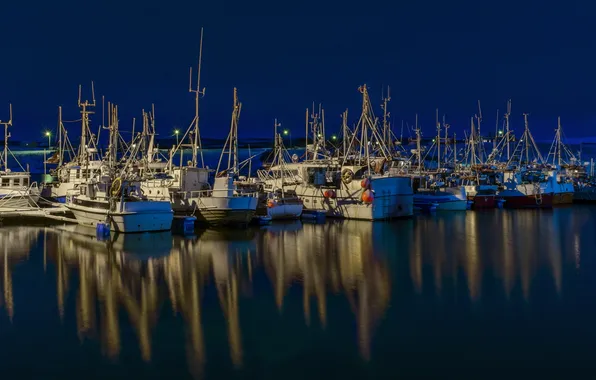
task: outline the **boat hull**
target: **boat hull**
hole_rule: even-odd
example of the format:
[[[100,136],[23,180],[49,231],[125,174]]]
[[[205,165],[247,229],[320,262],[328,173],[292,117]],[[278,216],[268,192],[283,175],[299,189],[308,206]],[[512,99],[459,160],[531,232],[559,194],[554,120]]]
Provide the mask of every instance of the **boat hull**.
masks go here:
[[[432,199],[416,199],[415,195],[414,201],[414,205],[419,208],[423,210],[429,210],[433,209],[436,211],[466,211],[468,200],[456,199],[445,200],[439,199],[434,200]]]
[[[258,201],[258,197],[246,196],[239,196],[223,197],[209,196],[191,200],[192,209],[194,210],[193,215],[197,217],[197,222],[212,225],[244,225],[249,223],[255,215]]]
[[[472,207],[475,209],[491,209],[496,207],[496,197],[493,193],[488,195],[476,195],[468,198],[472,201]]]
[[[574,193],[572,192],[567,192],[563,193],[555,193],[553,196],[553,205],[555,205],[572,204],[574,200]]]
[[[354,181],[349,184],[343,184],[342,188],[333,190],[337,193],[335,198],[324,197],[324,189],[306,185],[286,186],[286,188],[294,190],[304,203],[304,210],[325,210],[326,216],[337,218],[372,221],[411,217],[414,211],[413,196],[410,177],[393,177],[373,177],[370,181],[371,188],[374,193],[374,199],[369,203],[363,202],[361,198],[364,190],[359,181]]]
[[[551,208],[553,204],[553,193],[545,193],[547,194],[529,195],[521,195],[501,196],[505,201],[504,208],[514,209],[519,208]]]
[[[168,202],[150,202],[153,203],[162,203],[166,205],[151,205],[158,206],[153,209],[139,210],[134,211],[114,212],[109,212],[110,226],[114,231],[122,233],[133,233],[150,232],[167,231],[171,229],[173,218],[173,211],[164,206],[170,206]],[[104,210],[76,205],[69,203],[66,206],[73,214],[80,225],[92,227],[96,227],[98,223],[105,223],[108,219],[108,211]],[[146,202],[137,202],[140,203],[148,203]]]
[[[297,219],[301,216],[303,209],[303,205],[298,203],[296,204],[278,204],[272,207],[267,207],[267,214],[270,218],[274,220],[293,219]]]
[[[1,191],[0,189],[0,208],[20,209],[22,208],[37,207],[37,203],[39,200],[39,193],[28,190],[19,190]]]

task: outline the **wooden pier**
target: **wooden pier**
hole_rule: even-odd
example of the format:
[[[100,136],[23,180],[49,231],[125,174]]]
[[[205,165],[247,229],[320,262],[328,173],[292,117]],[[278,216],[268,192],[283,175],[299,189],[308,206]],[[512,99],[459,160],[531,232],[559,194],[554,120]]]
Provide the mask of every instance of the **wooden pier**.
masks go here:
[[[67,216],[71,215],[70,211],[65,206],[61,205],[47,208],[37,208],[33,207],[16,209],[12,208],[0,208],[0,223],[6,220],[25,219],[33,218],[34,219],[47,219],[73,223],[77,223],[76,219]]]

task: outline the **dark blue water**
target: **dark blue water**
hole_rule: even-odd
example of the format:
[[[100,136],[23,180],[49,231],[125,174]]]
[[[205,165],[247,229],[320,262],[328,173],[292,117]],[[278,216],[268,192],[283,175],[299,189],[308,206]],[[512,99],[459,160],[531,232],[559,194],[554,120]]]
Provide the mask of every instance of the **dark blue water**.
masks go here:
[[[195,237],[173,237],[170,233],[114,236],[108,241],[96,241],[93,231],[78,227],[0,227],[0,364],[2,379],[45,378],[67,379],[144,378],[210,379],[399,378],[589,378],[596,347],[596,207],[570,207],[544,211],[498,211],[455,213],[387,223],[337,222],[318,225],[291,223],[244,230],[199,231]]]

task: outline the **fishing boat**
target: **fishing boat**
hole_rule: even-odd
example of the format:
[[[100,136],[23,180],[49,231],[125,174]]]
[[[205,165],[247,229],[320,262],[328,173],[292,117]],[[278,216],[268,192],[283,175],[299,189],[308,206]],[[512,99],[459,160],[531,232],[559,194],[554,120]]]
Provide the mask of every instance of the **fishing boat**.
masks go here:
[[[524,114],[525,129],[514,151],[512,156],[503,172],[503,189],[498,192],[498,196],[505,200],[504,208],[551,208],[553,204],[554,192],[552,185],[554,181],[553,177],[546,169],[545,162],[536,145],[528,126],[528,114]]]
[[[568,169],[573,171],[577,164],[577,159],[570,149],[562,142],[563,136],[560,117],[558,117],[558,123],[554,139],[550,149],[546,160],[550,167],[548,171],[549,176],[552,177],[553,197],[553,205],[566,204],[571,204],[573,201],[575,190],[573,183],[573,173],[567,173]]]
[[[306,114],[306,132],[307,137],[304,161],[299,162],[297,157],[293,157],[291,162],[283,164],[283,169],[292,176],[282,178],[267,178],[265,182],[265,190],[270,191],[283,188],[285,192],[292,190],[304,203],[304,210],[324,210],[329,217],[366,220],[371,221],[413,216],[413,195],[409,176],[387,173],[385,163],[391,161],[390,153],[377,128],[377,120],[372,112],[366,84],[358,88],[362,95],[363,109],[360,119],[354,130],[350,132],[345,122],[343,129],[342,147],[336,147],[337,155],[331,157],[325,143],[324,112],[320,108],[318,113],[313,110],[310,116],[308,108]],[[282,170],[281,165],[271,167],[272,172]],[[313,137],[309,145],[309,136]]]
[[[242,106],[238,99],[237,90],[235,87],[233,93],[234,99],[230,131],[221,153],[216,172],[216,176],[212,190],[199,195],[200,199],[195,211],[195,215],[199,220],[214,224],[248,224],[255,214],[258,203],[258,194],[241,191],[236,183],[239,179],[240,165],[238,154],[238,123]],[[227,156],[227,168],[222,170],[223,159]]]
[[[0,121],[0,125],[4,125],[4,146],[3,153],[0,157],[0,208],[5,209],[26,208],[32,206],[36,206],[39,199],[40,193],[36,183],[31,183],[30,179],[31,177],[29,170],[25,170],[16,159],[8,147],[8,142],[10,135],[8,128],[12,126],[12,105],[9,105],[9,112],[10,116],[8,121]],[[9,155],[13,157],[22,170],[20,171],[14,171],[9,168]]]
[[[42,197],[54,202],[65,203],[67,194],[79,185],[84,183],[98,173],[103,164],[99,155],[96,138],[91,132],[90,125],[90,117],[93,113],[92,108],[96,106],[93,83],[92,86],[92,101],[81,101],[81,86],[79,86],[78,103],[81,115],[81,134],[80,143],[75,155],[75,150],[69,138],[62,119],[62,107],[59,107],[58,116],[58,127],[56,153],[46,161],[46,164],[56,164],[56,168],[51,170],[44,180],[42,191]]]
[[[414,206],[423,210],[437,209],[435,211],[466,211],[468,207],[468,201],[466,197],[465,187],[451,188],[445,187],[445,182],[433,182],[429,184],[424,176],[413,177],[414,201]]]
[[[277,169],[273,170],[261,170],[257,172],[259,177],[264,183],[269,178],[278,178],[283,186],[272,190],[267,197],[267,214],[272,220],[287,219],[296,219],[300,218],[304,207],[302,201],[293,190],[285,190],[283,184],[289,182],[293,183],[295,180],[293,173],[289,172],[286,167],[286,162],[285,155],[290,156],[284,148],[282,136],[277,131],[278,123],[276,118],[274,125],[274,133],[275,137],[274,148],[274,158],[271,165]]]
[[[109,127],[110,133],[110,141],[106,163],[99,173],[78,186],[67,194],[66,206],[74,215],[80,225],[95,227],[102,223],[109,225],[115,232],[126,233],[166,231],[171,229],[173,218],[173,211],[169,200],[150,200],[144,193],[141,187],[140,180],[130,169],[129,162],[119,169],[117,156],[119,139],[118,126],[117,107],[111,107],[112,121]],[[138,151],[140,144],[131,144],[137,151],[130,154],[134,157]]]
[[[147,232],[166,231],[171,229],[173,218],[173,212],[169,201],[152,201],[147,199],[140,190],[139,181],[130,181],[117,178],[112,182],[108,178],[97,181],[92,179],[72,190],[73,194],[68,196],[66,206],[73,214],[80,225],[95,227],[100,223],[107,223],[114,231],[124,233]]]
[[[175,215],[192,215],[196,217],[198,223],[213,225],[225,225],[248,224],[255,214],[258,200],[258,194],[242,191],[237,185],[239,172],[237,130],[240,113],[241,105],[238,101],[237,90],[234,88],[234,105],[230,133],[221,154],[216,177],[211,186],[210,179],[210,174],[213,170],[205,166],[204,162],[199,129],[199,99],[206,92],[200,86],[203,32],[201,31],[200,49],[196,83],[196,88],[193,88],[192,67],[190,71],[189,92],[195,93],[195,116],[189,127],[181,139],[171,151],[168,163],[160,173],[156,173],[153,178],[143,181],[142,185],[145,193],[151,199],[164,199],[165,193],[169,196]],[[184,166],[182,156],[184,147],[192,148],[192,159]],[[228,168],[224,170],[219,170],[224,155],[228,155]],[[175,166],[174,161],[180,153],[180,166]]]

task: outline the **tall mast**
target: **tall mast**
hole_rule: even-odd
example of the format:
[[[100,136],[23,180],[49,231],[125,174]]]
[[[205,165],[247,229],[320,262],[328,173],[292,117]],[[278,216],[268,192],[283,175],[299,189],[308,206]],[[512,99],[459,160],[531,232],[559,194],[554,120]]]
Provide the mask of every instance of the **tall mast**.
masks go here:
[[[560,115],[558,118],[558,125],[556,137],[557,137],[557,142],[558,160],[558,166],[560,169],[561,163],[561,130]]]
[[[504,116],[505,116],[506,126],[507,146],[507,161],[511,160],[510,159],[510,143],[511,139],[510,132],[509,118],[511,111],[511,99],[509,99],[507,103],[507,111]]]
[[[484,161],[483,160],[483,154],[482,154],[484,150],[483,140],[481,132],[481,128],[482,114],[481,109],[480,100],[478,100],[478,114],[475,116],[477,121],[478,138],[479,136],[478,143],[479,143],[478,150],[479,150],[478,155],[480,162]]]
[[[497,108],[496,114],[495,133],[493,141],[493,152],[496,148],[497,144],[498,131],[499,119],[499,111]]]
[[[416,114],[415,121],[415,128],[417,141],[417,145],[418,165],[418,173],[420,176],[421,172],[421,164],[422,160],[421,153],[420,129],[418,127],[418,114]]]
[[[58,108],[58,147],[59,151],[57,152],[59,155],[59,167],[63,165],[63,148],[64,148],[62,138],[63,123],[62,120],[62,109],[60,105]]]
[[[475,136],[475,132],[474,117],[471,117],[471,132],[470,139],[471,159],[471,166],[474,167],[476,163],[476,158],[475,143],[476,145]]]
[[[306,111],[305,124],[305,159],[308,160],[308,145],[309,125],[309,110],[307,107]]]
[[[445,122],[445,115],[443,115],[443,126],[445,130],[445,135],[444,139],[445,143],[445,151],[444,156],[446,160],[445,162],[447,165],[447,151],[449,146],[448,135],[448,128],[451,126]],[[440,157],[439,158],[440,160]]]
[[[10,136],[10,134],[8,130],[8,128],[12,126],[12,104],[9,104],[9,120],[5,122],[1,121],[0,122],[1,125],[4,125],[4,156],[3,160],[4,166],[4,170],[6,173],[9,169],[8,168],[8,140]]]
[[[523,113],[524,119],[524,123],[525,127],[524,134],[524,140],[526,148],[525,147],[526,159],[526,165],[530,164],[529,163],[529,146],[530,140],[529,142],[528,123],[528,113]]]
[[[242,103],[238,103],[237,88],[234,88],[234,104],[229,134],[221,153],[216,172],[218,176],[222,174],[220,170],[221,165],[224,155],[228,155],[227,169],[224,172],[228,175],[232,172],[232,175],[237,175],[239,170],[238,165],[238,137],[237,133],[238,127],[238,122],[240,115]]]
[[[439,171],[441,164],[440,166],[441,148],[441,125],[439,121],[439,111],[437,107],[436,112],[436,118],[437,138],[437,168]]]
[[[390,88],[388,85],[387,90],[387,96],[383,96],[383,103],[382,108],[384,112],[383,117],[383,139],[384,143],[389,145],[390,146],[391,146],[390,141],[390,133],[389,118],[390,114],[388,111],[388,103],[391,99],[390,94]]]
[[[275,141],[274,148],[277,155],[277,163],[281,168],[281,187],[280,185],[282,198],[284,197],[284,173],[285,171],[283,159],[283,151],[281,141],[281,137],[278,133],[278,127],[282,126],[275,118],[274,123]]]
[[[204,162],[199,126],[199,100],[201,95],[205,96],[205,88],[201,89],[200,84],[200,80],[202,59],[203,37],[203,28],[201,28],[198,67],[196,89],[192,89],[192,66],[190,70],[189,87],[189,92],[195,93],[195,116],[194,121],[192,149],[193,149],[192,162],[192,166],[195,167],[198,165],[198,153],[200,152],[201,167],[204,167]]]
[[[348,111],[347,109],[343,112],[342,117],[342,136],[343,154],[345,158],[348,154],[347,150],[348,136],[348,128],[347,123]]]
[[[82,122],[81,129],[81,138],[80,142],[78,159],[81,162],[87,161],[89,157],[88,148],[87,136],[89,131],[90,131],[89,126],[90,121],[88,116],[95,113],[89,110],[90,107],[95,107],[96,104],[94,90],[94,85],[92,81],[91,85],[92,91],[92,100],[91,104],[87,99],[83,103],[81,100],[81,92],[82,88],[79,84],[79,89],[78,104],[82,116],[81,120]]]

